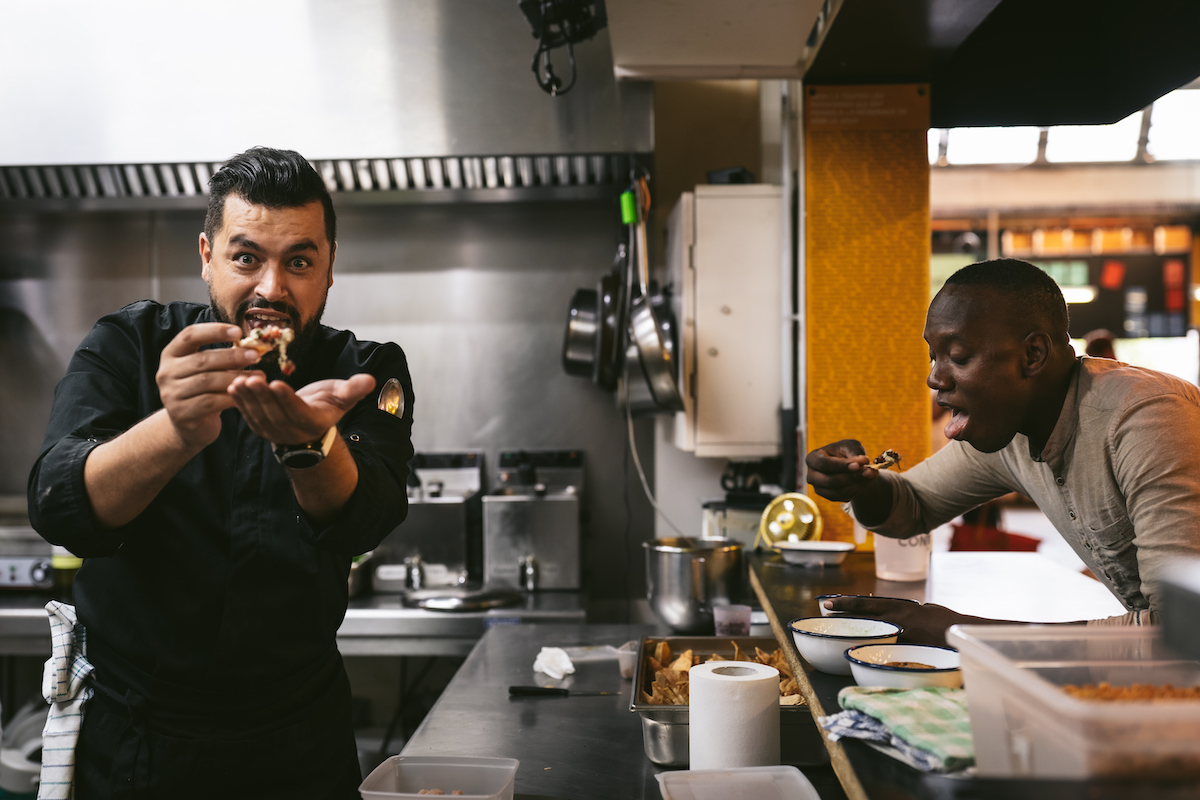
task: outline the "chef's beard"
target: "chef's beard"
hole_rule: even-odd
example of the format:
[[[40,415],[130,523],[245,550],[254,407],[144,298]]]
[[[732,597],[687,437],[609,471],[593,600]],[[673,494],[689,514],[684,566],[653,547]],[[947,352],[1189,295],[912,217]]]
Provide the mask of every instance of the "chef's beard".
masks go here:
[[[308,352],[319,329],[325,306],[324,301],[312,321],[306,324],[300,323],[301,317],[297,308],[284,302],[270,302],[260,298],[240,304],[232,318],[216,301],[210,290],[210,307],[216,321],[235,325],[244,330],[245,316],[250,309],[268,309],[288,315],[295,335],[293,340],[288,346],[288,357],[298,368],[303,362],[304,356]],[[247,371],[255,370],[264,372],[268,381],[287,380],[281,371],[276,350],[265,355],[259,362],[245,367]]]

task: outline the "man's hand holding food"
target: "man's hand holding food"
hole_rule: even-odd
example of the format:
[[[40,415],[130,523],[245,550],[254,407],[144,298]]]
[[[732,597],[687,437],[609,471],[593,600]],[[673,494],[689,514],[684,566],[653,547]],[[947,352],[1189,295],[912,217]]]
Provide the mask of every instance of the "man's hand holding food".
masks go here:
[[[845,439],[813,450],[806,456],[807,479],[821,497],[836,502],[852,502],[858,520],[867,525],[882,523],[888,516],[892,503],[891,489],[887,482],[879,480],[881,469],[874,466],[859,440]]]
[[[216,440],[221,431],[220,412],[234,406],[234,397],[227,391],[235,379],[245,374],[244,368],[257,362],[260,357],[255,351],[241,348],[203,348],[208,345],[233,342],[241,338],[242,329],[223,323],[200,323],[186,327],[165,347],[161,354],[156,379],[162,404],[181,445],[186,449],[197,452]]]

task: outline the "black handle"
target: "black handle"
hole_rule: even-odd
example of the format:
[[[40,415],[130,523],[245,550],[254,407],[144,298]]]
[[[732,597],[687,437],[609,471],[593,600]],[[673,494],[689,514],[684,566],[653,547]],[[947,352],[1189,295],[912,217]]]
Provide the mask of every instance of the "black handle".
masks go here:
[[[564,688],[529,686],[510,686],[508,690],[510,697],[526,696],[529,697],[565,697],[569,696],[569,690]]]

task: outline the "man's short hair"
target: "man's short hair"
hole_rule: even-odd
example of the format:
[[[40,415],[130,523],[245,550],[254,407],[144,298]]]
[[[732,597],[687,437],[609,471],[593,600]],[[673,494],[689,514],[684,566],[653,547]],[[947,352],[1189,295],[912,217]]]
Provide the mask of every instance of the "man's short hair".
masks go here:
[[[322,179],[307,159],[294,151],[260,147],[254,147],[229,159],[211,178],[209,184],[209,199],[204,230],[210,244],[214,243],[216,234],[222,227],[225,201],[230,194],[239,196],[251,204],[274,208],[293,208],[303,206],[317,200],[322,203],[327,237],[331,247],[336,242],[336,219],[331,197]]]
[[[946,285],[973,286],[991,289],[1014,301],[1014,308],[1025,312],[1013,323],[1023,323],[1031,327],[1044,326],[1047,333],[1061,341],[1069,341],[1069,314],[1063,294],[1057,283],[1045,272],[1033,264],[1017,259],[997,259],[972,264],[958,270],[946,281]]]

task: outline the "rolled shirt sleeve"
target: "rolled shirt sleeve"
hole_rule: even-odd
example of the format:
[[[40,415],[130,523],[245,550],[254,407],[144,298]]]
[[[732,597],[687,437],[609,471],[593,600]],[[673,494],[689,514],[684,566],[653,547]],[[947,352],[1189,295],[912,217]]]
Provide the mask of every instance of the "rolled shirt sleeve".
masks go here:
[[[28,484],[28,505],[32,526],[51,543],[61,545],[81,557],[111,555],[123,543],[123,529],[105,529],[96,524],[84,482],[84,465],[93,448],[123,432],[138,421],[136,383],[142,355],[138,338],[132,335],[129,321],[124,311],[103,318],[87,335],[69,362],[66,376],[58,383],[42,451],[31,471]]]

